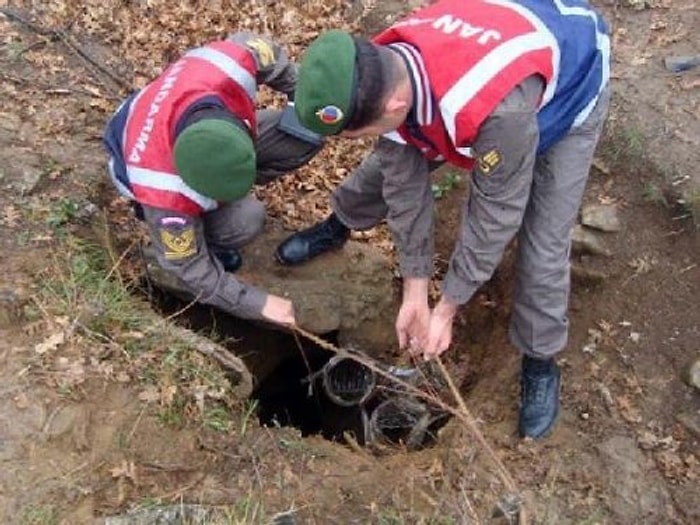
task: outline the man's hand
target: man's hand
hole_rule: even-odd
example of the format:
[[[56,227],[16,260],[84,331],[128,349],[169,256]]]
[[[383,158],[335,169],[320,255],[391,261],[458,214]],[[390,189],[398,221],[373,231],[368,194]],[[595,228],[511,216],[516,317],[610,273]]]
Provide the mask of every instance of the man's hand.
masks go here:
[[[443,297],[438,303],[431,313],[430,318],[427,339],[422,349],[425,361],[434,358],[440,355],[448,349],[451,343],[453,322],[458,306]]]
[[[262,310],[262,315],[267,319],[275,323],[282,325],[295,325],[295,316],[292,302],[286,299],[273,295],[268,295],[268,296]]]
[[[408,348],[411,353],[419,353],[427,337],[430,315],[427,293],[428,287],[428,279],[422,278],[406,278],[404,282],[403,299],[395,324],[400,349]]]

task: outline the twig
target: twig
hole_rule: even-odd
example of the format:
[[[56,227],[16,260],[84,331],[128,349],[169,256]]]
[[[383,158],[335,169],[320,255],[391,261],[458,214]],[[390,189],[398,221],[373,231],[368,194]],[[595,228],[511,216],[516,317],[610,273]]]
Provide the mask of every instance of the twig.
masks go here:
[[[60,88],[56,88],[48,84],[36,79],[31,79],[24,77],[11,75],[4,72],[0,71],[0,77],[17,84],[26,84],[35,85],[46,93],[48,94],[63,95],[72,93],[85,96],[92,97],[99,96],[94,93],[87,90],[71,86]],[[99,95],[100,97],[111,100],[116,101],[120,100],[122,98],[112,95]]]
[[[290,328],[321,347],[334,353],[357,361],[381,376],[399,385],[411,393],[430,402],[453,415],[463,424],[487,453],[490,459],[496,466],[498,474],[507,490],[516,498],[520,493],[512,477],[478,428],[475,420],[468,409],[465,402],[440,359],[437,359],[438,366],[458,404],[458,409],[454,408],[432,394],[427,393],[387,372],[370,361],[336,346],[309,332],[297,326],[290,326]],[[524,501],[522,503],[520,513],[520,525],[527,525],[528,520]]]
[[[518,496],[519,492],[510,474],[498,457],[481,432],[477,428],[476,421],[469,410],[462,396],[456,387],[450,375],[446,369],[441,359],[437,356],[436,361],[440,370],[444,377],[464,417],[461,419],[465,424],[471,433],[477,440],[482,447],[487,452],[499,471],[499,474],[506,487],[514,496]],[[524,505],[520,504],[520,524],[524,525],[528,522]]]
[[[44,27],[29,21],[17,13],[5,8],[0,8],[0,13],[4,14],[7,18],[23,25],[29,29],[41,35],[49,37],[52,40],[57,40],[61,42],[79,57],[83,59],[93,70],[96,70],[107,76],[110,80],[120,87],[129,90],[131,86],[125,81],[103,66],[89,55],[79,46],[73,43],[69,34],[61,30]],[[117,94],[114,90],[112,94]]]
[[[686,267],[679,271],[679,275],[691,270],[697,267],[697,262]]]
[[[127,446],[131,443],[131,439],[132,439],[147,407],[148,405],[149,404],[145,404],[140,411],[136,419],[134,424],[131,429],[127,437],[126,442]]]

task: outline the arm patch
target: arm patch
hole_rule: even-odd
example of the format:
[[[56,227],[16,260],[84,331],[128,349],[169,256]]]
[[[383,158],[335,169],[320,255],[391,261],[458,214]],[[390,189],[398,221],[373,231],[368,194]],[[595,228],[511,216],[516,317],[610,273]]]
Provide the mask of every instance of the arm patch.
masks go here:
[[[274,51],[270,43],[261,38],[255,38],[253,39],[247,40],[245,45],[250,49],[257,58],[260,68],[266,68],[269,66],[274,64],[276,60]]]
[[[477,159],[476,167],[479,173],[484,176],[487,177],[493,173],[501,164],[503,159],[499,150],[494,148],[483,154]]]
[[[181,260],[186,259],[197,253],[197,241],[194,227],[190,222],[186,221],[179,217],[165,217],[160,220],[159,231],[160,239],[163,250],[164,257],[168,260]]]

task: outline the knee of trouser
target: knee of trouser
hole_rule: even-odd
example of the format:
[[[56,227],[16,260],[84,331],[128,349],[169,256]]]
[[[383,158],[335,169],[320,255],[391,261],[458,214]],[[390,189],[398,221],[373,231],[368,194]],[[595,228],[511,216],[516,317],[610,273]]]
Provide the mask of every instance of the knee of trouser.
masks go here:
[[[239,233],[241,243],[247,243],[257,236],[262,231],[266,217],[266,210],[264,204],[256,199],[249,199],[246,203],[246,207],[243,213],[245,217],[241,230]]]

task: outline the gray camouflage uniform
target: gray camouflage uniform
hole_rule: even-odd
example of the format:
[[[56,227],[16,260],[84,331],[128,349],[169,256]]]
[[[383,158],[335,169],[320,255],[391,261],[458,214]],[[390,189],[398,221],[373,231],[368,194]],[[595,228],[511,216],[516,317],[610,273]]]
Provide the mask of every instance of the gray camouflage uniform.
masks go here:
[[[582,198],[594,152],[603,126],[609,103],[609,86],[604,90],[595,109],[586,121],[541,155],[536,154],[539,137],[536,109],[544,86],[537,77],[530,77],[514,89],[500,104],[481,127],[472,148],[475,158],[495,150],[501,153],[502,162],[486,175],[476,164],[472,174],[470,194],[464,208],[461,227],[442,287],[443,294],[456,304],[465,304],[492,275],[511,239],[517,234],[518,244],[516,286],[510,332],[512,342],[522,352],[533,357],[547,358],[564,348],[568,334],[569,256],[571,234]],[[332,208],[346,226],[359,230],[367,229],[386,219],[398,249],[401,274],[405,277],[431,277],[433,268],[434,204],[429,173],[433,167],[416,147],[380,138],[374,150],[332,195]]]
[[[213,252],[239,248],[254,238],[262,229],[266,215],[264,205],[251,194],[242,199],[221,205],[218,209],[198,217],[186,215],[167,210],[143,206],[144,219],[149,228],[152,245],[148,251],[155,256],[160,267],[176,277],[183,288],[188,290],[198,302],[216,307],[238,317],[250,319],[261,319],[261,311],[267,298],[267,293],[261,289],[238,280],[234,274],[225,271],[222,264]],[[319,151],[321,147],[298,139],[277,128],[283,111],[271,110],[259,110],[257,114],[258,130],[255,142],[258,170],[256,184],[265,184],[306,163]],[[257,82],[289,95],[293,94],[296,85],[297,69],[280,47],[264,37],[250,33],[237,33],[229,36],[230,40],[246,45],[250,40],[260,39],[267,43],[274,52],[274,61],[268,64],[270,57],[259,57],[259,48],[250,48],[259,65]],[[196,252],[188,257],[174,260],[165,256],[167,249],[162,240],[163,223],[172,222],[173,218],[178,219],[194,231]]]

